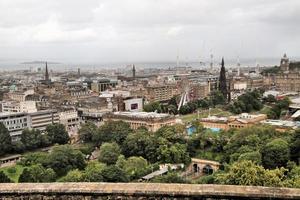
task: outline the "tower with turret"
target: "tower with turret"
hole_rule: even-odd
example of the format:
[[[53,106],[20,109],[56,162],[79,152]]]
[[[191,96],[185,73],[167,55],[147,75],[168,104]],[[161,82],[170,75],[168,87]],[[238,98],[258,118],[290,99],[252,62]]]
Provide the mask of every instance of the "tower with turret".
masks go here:
[[[280,65],[280,69],[283,71],[289,71],[289,63],[290,65],[289,59],[286,54],[286,52],[283,57],[281,59]]]

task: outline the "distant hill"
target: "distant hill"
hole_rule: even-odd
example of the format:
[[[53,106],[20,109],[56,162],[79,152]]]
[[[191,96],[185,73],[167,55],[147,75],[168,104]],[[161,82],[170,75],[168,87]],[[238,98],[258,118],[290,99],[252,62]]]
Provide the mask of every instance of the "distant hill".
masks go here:
[[[28,62],[23,62],[20,64],[45,64],[46,62],[47,61],[32,61]],[[48,65],[49,64],[60,64],[62,63],[54,62],[47,62]]]

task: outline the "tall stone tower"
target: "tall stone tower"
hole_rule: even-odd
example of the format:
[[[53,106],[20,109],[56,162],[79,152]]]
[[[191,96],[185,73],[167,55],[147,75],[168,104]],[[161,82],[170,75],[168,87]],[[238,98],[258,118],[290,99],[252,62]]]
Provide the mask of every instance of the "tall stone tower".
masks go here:
[[[226,73],[224,61],[224,58],[222,58],[221,67],[219,81],[219,90],[223,95],[226,100],[227,98],[228,93],[227,88],[226,77]]]
[[[281,57],[280,67],[282,71],[289,71],[289,59],[286,54],[286,52],[282,58]]]
[[[212,72],[213,68],[213,54],[211,52],[210,57],[210,69]]]
[[[50,81],[49,76],[48,68],[47,63],[46,61],[45,75],[45,81],[48,82]]]
[[[80,78],[81,74],[80,69],[79,67],[77,70],[77,77]]]
[[[136,76],[136,71],[135,66],[133,63],[132,72],[132,76],[134,80]]]

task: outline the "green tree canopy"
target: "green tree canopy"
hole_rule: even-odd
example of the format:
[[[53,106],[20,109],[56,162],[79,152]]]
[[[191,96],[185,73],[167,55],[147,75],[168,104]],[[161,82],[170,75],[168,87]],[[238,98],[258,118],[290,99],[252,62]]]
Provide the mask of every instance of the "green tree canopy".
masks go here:
[[[40,131],[35,129],[30,130],[28,129],[24,129],[21,136],[21,141],[25,146],[26,149],[30,150],[38,148],[42,146],[42,136]]]
[[[74,170],[72,170],[67,173],[67,175],[66,175],[59,180],[61,182],[81,182],[85,181],[84,176],[84,172],[83,174],[80,170],[76,169]]]
[[[93,122],[89,121],[87,123],[83,124],[79,130],[79,137],[81,141],[86,142],[91,142],[92,140],[93,135],[96,134],[97,130],[97,127]]]
[[[297,163],[300,164],[300,129],[297,129],[294,134],[291,140],[292,141],[290,145],[290,147],[291,159]]]
[[[84,181],[91,182],[99,182],[103,181],[102,170],[105,169],[106,165],[102,163],[100,163],[96,161],[90,161],[85,169],[84,174]]]
[[[119,167],[124,170],[131,180],[139,178],[144,175],[148,172],[148,164],[147,160],[141,157],[130,157],[126,160],[124,156],[120,156],[116,164]]]
[[[48,155],[48,154],[44,152],[35,152],[33,153],[29,153],[24,155],[21,160],[20,163],[21,165],[25,166],[29,166],[42,163],[43,165],[46,161],[47,163]]]
[[[65,131],[65,126],[61,124],[51,124],[53,125],[48,125],[46,129],[47,135],[49,136],[50,140],[53,144],[57,143],[58,144],[67,144],[69,141],[69,136],[66,130]]]
[[[3,123],[0,123],[0,156],[5,154],[6,153],[10,151],[11,147],[11,137],[8,130],[4,125]]]
[[[129,134],[124,142],[122,146],[122,152],[126,157],[135,156],[140,156],[144,158],[145,158],[151,162],[156,162],[157,160],[157,154],[156,150],[158,146],[157,139],[152,133],[149,133],[147,129],[142,127],[131,133]]]
[[[99,161],[105,163],[109,165],[115,164],[118,159],[119,156],[121,152],[119,147],[117,143],[103,143],[100,148]]]
[[[128,182],[129,179],[124,171],[125,170],[123,170],[115,165],[109,165],[103,169],[101,173],[103,177],[103,181],[106,182]]]
[[[217,183],[232,185],[241,185],[262,186],[274,186],[274,187],[283,185],[285,177],[284,178],[285,169],[266,170],[261,166],[257,165],[251,161],[246,160],[246,161],[235,162],[231,167],[230,165],[228,172],[217,174],[216,179]]]
[[[176,173],[170,172],[167,174],[162,176],[158,176],[152,179],[151,182],[158,183],[186,183],[186,181]]]
[[[269,142],[273,139],[282,136],[282,135],[273,128],[268,126],[254,126],[250,127],[244,128],[234,131],[233,135],[228,142],[224,148],[226,154],[225,154],[227,162],[232,161],[237,161],[240,155],[240,154],[253,151],[260,150],[265,144]],[[246,149],[239,149],[243,147],[243,148],[247,147],[247,151],[244,150]],[[234,154],[236,155],[234,158]]]
[[[2,171],[0,171],[0,183],[12,183],[12,180]]]
[[[70,145],[65,145],[61,146],[58,146],[53,148],[51,153],[49,155],[45,164],[47,166],[51,168],[55,171],[58,176],[62,176],[64,175],[69,171],[75,169],[83,170],[85,168],[86,164],[85,165],[84,155],[78,150],[73,149]]]
[[[262,162],[262,157],[260,152],[258,151],[252,151],[254,152],[249,152],[243,153],[239,156],[238,161],[247,160],[253,161],[256,164],[261,164]]]
[[[275,139],[265,145],[265,147],[261,149],[262,155],[262,163],[264,167],[269,169],[273,169],[277,167],[285,167],[289,159],[289,146],[287,142],[287,141],[284,140],[279,138],[280,139]]]
[[[49,168],[45,168],[40,164],[36,164],[38,165],[32,165],[31,167],[25,168],[19,178],[19,182],[30,182],[34,183],[41,182],[54,182],[56,178],[56,175],[53,169]]]
[[[131,129],[129,124],[125,122],[121,121],[106,121],[104,125],[100,126],[97,132],[93,137],[92,139],[94,143],[98,146],[105,142],[115,142],[119,144],[120,145],[122,145],[128,134],[132,132],[132,129]]]

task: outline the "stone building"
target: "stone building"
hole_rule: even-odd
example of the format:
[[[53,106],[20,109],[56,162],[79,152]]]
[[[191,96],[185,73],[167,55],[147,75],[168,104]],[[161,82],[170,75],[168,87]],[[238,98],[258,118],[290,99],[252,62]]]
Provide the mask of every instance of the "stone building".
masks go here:
[[[239,128],[241,128],[253,126],[253,125],[258,124],[268,118],[265,114],[252,115],[247,113],[243,113],[241,114],[236,116],[224,117],[218,117],[214,116],[200,119],[200,123],[206,128],[215,129],[220,129],[227,130],[231,128],[241,129]]]
[[[106,79],[100,79],[95,82],[91,83],[91,90],[98,93],[102,92],[106,90],[111,87],[115,88],[118,82],[116,80]]]
[[[285,53],[282,59],[281,58],[280,67],[280,71],[277,73],[273,75],[268,74],[267,77],[270,81],[274,82],[270,84],[275,86],[277,90],[281,91],[290,92],[300,92],[300,62],[291,62]]]
[[[165,85],[159,84],[161,85],[156,85],[148,86],[146,87],[147,95],[146,93],[146,98],[149,102],[162,101],[170,100],[173,96],[178,95],[179,93],[177,86],[178,85],[172,84]]]
[[[203,98],[208,97],[210,92],[210,88],[208,83],[191,83],[190,86],[190,93],[189,91],[190,96],[191,97],[189,97],[191,101],[196,100]]]
[[[31,128],[36,129],[38,129],[42,131],[45,130],[48,125],[56,123],[59,123],[59,118],[58,114],[56,110],[43,110],[32,113],[27,114],[29,115],[31,124]]]
[[[129,123],[132,129],[136,129],[143,126],[147,128],[148,128],[149,131],[154,132],[158,130],[160,128],[167,125],[169,126],[173,125],[177,122],[176,121],[175,117],[168,114],[151,113],[143,112],[116,112],[108,114],[102,119],[105,121],[110,121],[108,120],[117,121],[123,121]]]

